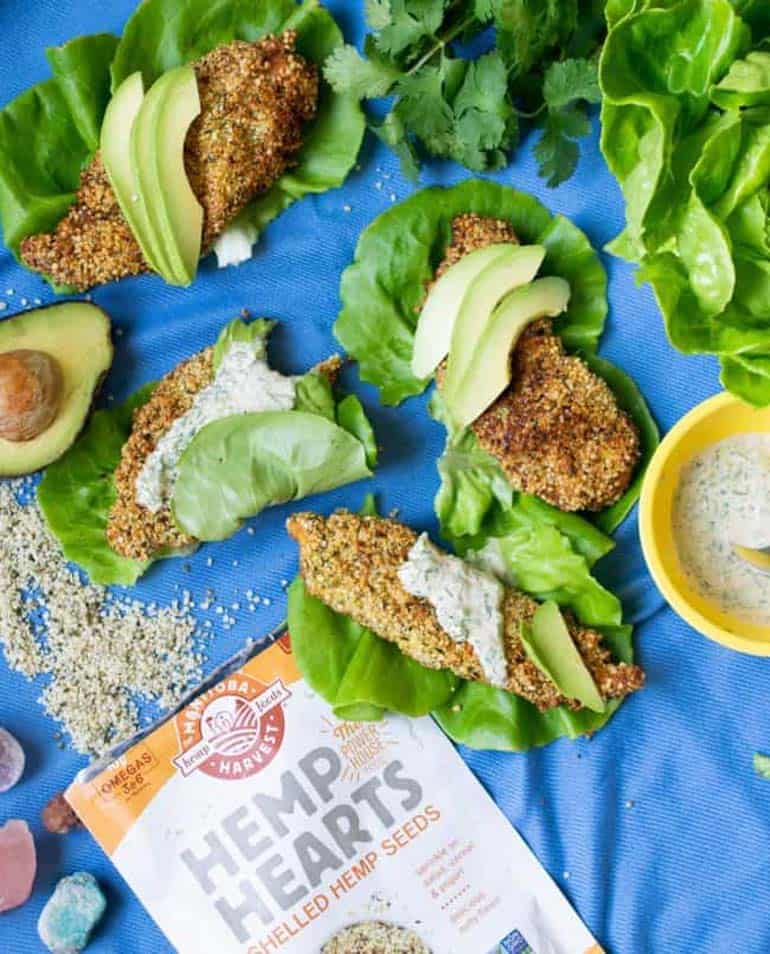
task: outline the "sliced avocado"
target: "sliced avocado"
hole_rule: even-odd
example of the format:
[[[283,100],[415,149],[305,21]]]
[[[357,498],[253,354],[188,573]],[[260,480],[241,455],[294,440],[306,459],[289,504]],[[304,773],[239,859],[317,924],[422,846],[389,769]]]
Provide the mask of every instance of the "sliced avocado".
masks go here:
[[[0,437],[0,476],[15,476],[33,472],[56,460],[71,446],[85,422],[95,393],[112,362],[113,348],[110,336],[110,319],[102,310],[89,303],[72,301],[26,312],[0,322],[0,356],[14,352],[41,353],[53,359],[60,373],[58,384],[57,409],[52,421],[40,434],[28,440],[7,440]]]
[[[169,265],[169,272],[163,276],[172,284],[189,285],[195,276],[201,251],[203,211],[189,183],[184,164],[184,142],[190,126],[201,110],[195,71],[189,66],[180,66],[162,75],[146,94],[131,131],[131,161],[141,198]]]
[[[101,129],[100,144],[102,158],[108,178],[117,198],[124,216],[140,246],[144,257],[151,268],[162,275],[168,273],[170,269],[154,230],[151,228],[146,206],[142,199],[131,162],[130,142],[132,129],[144,98],[142,72],[135,72],[122,83],[108,104]]]
[[[528,283],[534,278],[545,256],[545,249],[541,246],[511,246],[509,250],[487,265],[470,285],[465,293],[452,332],[444,391],[446,395],[455,394],[461,383],[478,341],[490,319],[495,308],[504,296],[515,288]]]
[[[520,636],[528,657],[557,687],[563,695],[570,699],[575,699],[594,712],[605,712],[606,705],[571,636],[557,604],[550,600],[538,607],[530,624],[522,623]]]
[[[479,249],[464,256],[447,270],[435,283],[428,294],[420,314],[415,334],[411,366],[413,374],[420,379],[432,374],[448,353],[453,330],[463,299],[471,284],[483,269],[511,249],[511,243],[499,243]]]
[[[509,293],[497,307],[477,343],[457,392],[446,396],[447,405],[454,421],[459,427],[467,427],[483,413],[507,387],[511,380],[511,368],[510,355],[523,331],[532,321],[545,316],[553,317],[565,311],[570,299],[570,285],[564,280],[555,276],[534,281]]]

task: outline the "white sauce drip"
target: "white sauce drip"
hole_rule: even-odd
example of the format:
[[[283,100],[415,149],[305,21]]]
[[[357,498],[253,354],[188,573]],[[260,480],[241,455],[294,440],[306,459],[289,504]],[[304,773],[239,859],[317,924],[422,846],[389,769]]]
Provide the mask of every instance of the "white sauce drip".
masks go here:
[[[220,364],[213,381],[197,394],[190,409],[176,420],[163,435],[145,462],[136,480],[136,502],[155,513],[170,501],[178,475],[178,463],[183,453],[197,433],[209,423],[231,415],[272,410],[291,410],[295,402],[295,378],[282,375],[269,367],[264,357],[255,355],[253,343],[235,341],[231,344]]]
[[[770,544],[770,434],[745,434],[732,436],[715,444],[698,455],[683,468],[673,507],[673,531],[679,557],[691,586],[703,596],[712,599],[724,610],[755,623],[770,623],[770,578],[741,559],[733,550],[733,543],[756,547]]]
[[[399,579],[406,590],[413,595],[428,600],[434,608],[439,623],[451,638],[459,643],[469,642],[475,651],[487,681],[494,686],[505,687],[507,683],[507,665],[504,651],[502,603],[504,594],[504,586],[499,580],[459,558],[442,552],[432,544],[426,534],[422,534],[411,548],[407,560],[398,570]]]

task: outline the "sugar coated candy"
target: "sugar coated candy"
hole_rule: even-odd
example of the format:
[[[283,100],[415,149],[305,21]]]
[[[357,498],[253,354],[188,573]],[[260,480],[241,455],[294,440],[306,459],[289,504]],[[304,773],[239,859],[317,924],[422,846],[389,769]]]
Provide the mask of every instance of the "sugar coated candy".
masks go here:
[[[26,822],[13,819],[6,822],[0,829],[0,913],[21,906],[30,896],[36,872],[37,865],[35,844]]]
[[[60,879],[53,894],[44,907],[38,921],[38,932],[42,941],[53,954],[76,954],[86,947],[92,931],[104,913],[106,900],[95,878],[87,872],[79,872]]]
[[[25,762],[25,755],[21,746],[14,736],[4,728],[0,727],[0,794],[9,790],[19,781],[24,770]]]

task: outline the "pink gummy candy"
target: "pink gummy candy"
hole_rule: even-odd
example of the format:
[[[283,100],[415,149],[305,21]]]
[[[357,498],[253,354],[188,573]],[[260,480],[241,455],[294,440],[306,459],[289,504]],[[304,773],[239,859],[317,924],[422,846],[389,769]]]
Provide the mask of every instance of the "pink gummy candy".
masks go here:
[[[31,893],[37,866],[35,844],[26,822],[13,819],[6,822],[0,829],[0,913],[20,906],[28,899]]]
[[[25,764],[25,757],[24,752],[16,738],[4,728],[0,727],[0,793],[8,791],[18,782],[23,772]]]

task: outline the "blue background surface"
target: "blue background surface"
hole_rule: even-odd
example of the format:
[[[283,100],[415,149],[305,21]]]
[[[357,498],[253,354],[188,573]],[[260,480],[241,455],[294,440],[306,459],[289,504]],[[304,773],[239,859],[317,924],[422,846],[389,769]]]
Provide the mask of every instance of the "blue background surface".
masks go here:
[[[721,952],[770,953],[770,785],[752,774],[752,752],[770,748],[770,661],[734,654],[698,636],[665,607],[643,567],[634,513],[619,532],[617,549],[600,564],[600,575],[622,595],[629,620],[637,623],[636,647],[649,682],[592,741],[563,742],[523,755],[461,752],[467,762],[525,838],[607,950],[617,954],[715,954]],[[378,214],[413,191],[390,154],[367,137],[360,168],[342,189],[295,205],[267,230],[252,261],[238,268],[219,271],[207,260],[192,289],[172,289],[150,276],[98,289],[93,296],[123,332],[101,401],[118,400],[216,338],[221,325],[243,309],[281,319],[272,348],[274,364],[285,371],[302,371],[336,349],[331,328],[338,306],[338,276],[351,259],[358,233]],[[35,920],[59,877],[79,869],[93,871],[108,892],[109,910],[88,952],[166,952],[169,946],[89,835],[81,831],[62,838],[43,832],[39,813],[50,796],[65,787],[86,761],[54,744],[55,727],[36,702],[41,686],[10,672],[0,657],[0,719],[25,745],[29,763],[22,783],[0,798],[0,818],[25,817],[38,840],[39,870],[32,898],[23,908],[0,916],[0,952],[18,954],[42,951]],[[229,603],[249,587],[272,600],[255,614],[242,613],[229,633],[218,632],[210,645],[209,668],[231,654],[248,638],[263,635],[280,622],[286,609],[280,582],[296,573],[296,552],[282,529],[289,508],[280,507],[257,518],[253,537],[243,531],[225,544],[204,547],[191,559],[192,573],[183,573],[181,560],[157,566],[137,588],[139,599],[170,602],[183,586],[199,597],[212,584],[221,602]],[[715,361],[677,355],[668,345],[649,289],[636,287],[631,267],[605,256],[610,279],[611,320],[600,350],[638,380],[663,430],[719,387]],[[424,396],[395,409],[380,406],[373,391],[349,373],[347,383],[361,394],[385,451],[373,484],[386,511],[396,506],[414,527],[435,529],[432,507],[444,431],[427,416]],[[1,0],[0,103],[49,75],[43,48],[84,32],[119,31],[135,0]],[[529,135],[511,167],[495,178],[538,195],[550,208],[574,219],[599,248],[620,230],[623,220],[622,198],[599,153],[597,123],[574,178],[554,191],[537,178]],[[53,301],[49,288],[0,250],[0,298],[9,304],[5,316],[22,309],[21,299]],[[361,2],[329,2],[351,40],[362,37]],[[341,505],[358,506],[367,487],[358,484],[327,496],[317,505],[327,512]],[[452,164],[433,164],[424,171],[423,184],[457,182],[467,174]]]

